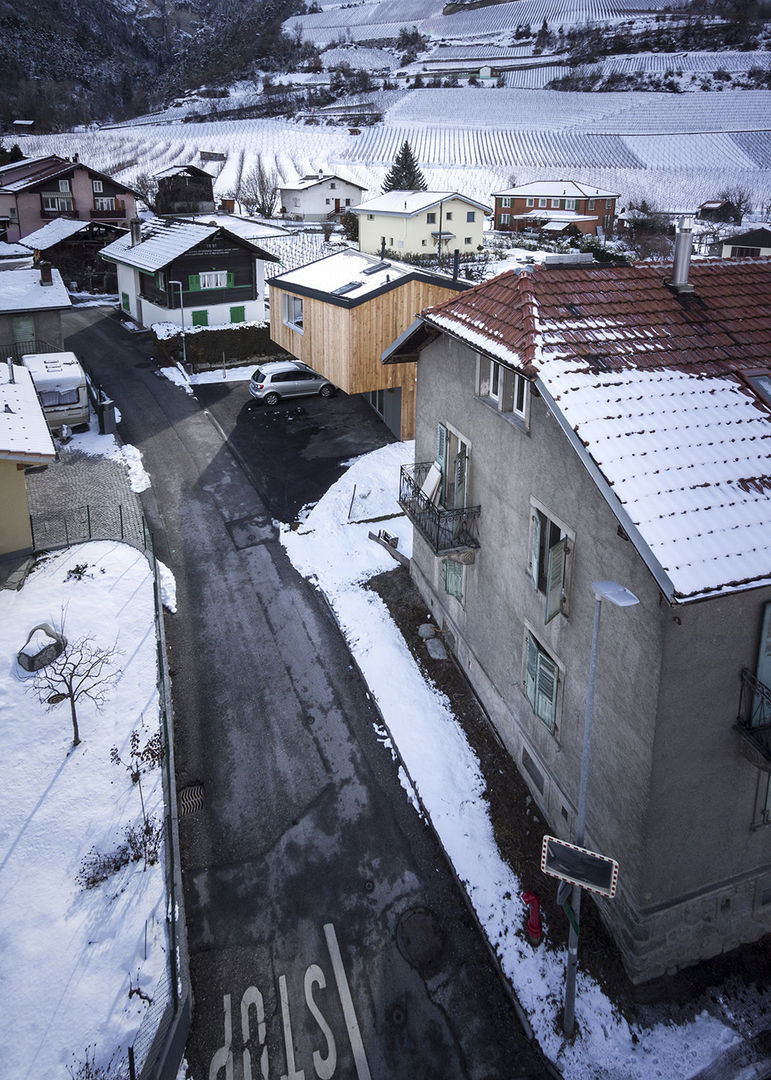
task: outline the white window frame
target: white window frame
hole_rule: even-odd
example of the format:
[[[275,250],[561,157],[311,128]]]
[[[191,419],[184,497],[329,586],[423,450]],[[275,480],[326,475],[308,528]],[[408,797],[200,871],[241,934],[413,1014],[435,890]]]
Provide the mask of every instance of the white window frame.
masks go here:
[[[560,207],[560,199],[558,198],[552,198],[551,201],[551,208],[555,209],[553,208],[559,209]]]
[[[106,196],[102,196],[100,197],[95,197],[94,202],[94,209],[97,211],[113,211],[116,209],[114,197]]]
[[[539,208],[546,208],[547,206],[548,199],[544,197],[540,197],[538,201],[538,204]]]
[[[203,290],[226,288],[227,284],[228,273],[225,269],[216,271],[200,272],[199,277],[200,289]]]
[[[282,293],[282,316],[284,325],[300,333],[304,333],[304,321],[303,298],[294,294],[286,293]]]
[[[511,215],[507,213],[501,213],[500,219],[501,225],[509,225],[511,220]]]
[[[504,208],[510,208],[512,204],[512,197],[502,197],[501,202],[501,206]]]
[[[478,352],[477,357],[477,394],[482,398],[495,404],[496,409],[506,416],[513,416],[526,425],[529,400],[528,381],[523,375]]]
[[[475,223],[475,211],[467,211],[466,216],[466,223]]]
[[[611,199],[606,199],[606,209],[608,210],[612,209],[613,200]]]
[[[535,199],[529,196],[526,200],[526,207],[531,208],[535,206]]]
[[[565,210],[576,210],[576,198],[566,198],[565,203]]]
[[[60,195],[43,195],[43,208],[47,211],[70,212],[74,211],[74,203],[71,195],[67,197]]]
[[[588,210],[593,211],[595,208],[595,199],[589,199],[588,202]]]
[[[93,194],[101,194],[103,191],[103,180],[93,179],[92,184]]]
[[[435,462],[441,473],[441,479],[434,500],[445,509],[459,509],[469,505],[469,473],[471,454],[471,444],[468,438],[447,422],[440,422],[437,426],[437,441]],[[458,504],[458,483],[462,483],[463,502]],[[451,505],[448,505],[448,494],[452,495]],[[444,429],[444,439],[442,440],[440,429]],[[448,476],[452,469],[452,479]],[[460,465],[458,460],[463,459]]]
[[[473,242],[473,238],[471,237],[465,237],[464,240],[464,244],[467,246],[472,244]]]
[[[70,193],[71,191],[70,183],[69,179],[60,179],[58,182],[59,187],[59,191],[63,193]]]

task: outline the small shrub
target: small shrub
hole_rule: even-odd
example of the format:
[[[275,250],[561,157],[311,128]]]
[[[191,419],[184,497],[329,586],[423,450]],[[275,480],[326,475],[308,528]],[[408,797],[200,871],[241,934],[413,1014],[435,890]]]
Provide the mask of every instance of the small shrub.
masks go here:
[[[144,861],[145,869],[158,863],[163,835],[162,823],[150,816],[139,826],[129,825],[124,828],[125,841],[111,852],[102,852],[95,848],[91,849],[82,861],[76,877],[76,882],[84,889],[94,888],[132,862]]]
[[[88,570],[88,566],[87,562],[82,564],[78,564],[68,571],[66,580],[82,580],[86,575]]]
[[[120,1069],[113,1066],[115,1054],[113,1054],[106,1065],[98,1065],[95,1060],[95,1045],[85,1047],[83,1059],[78,1059],[73,1051],[73,1061],[68,1067],[72,1080],[117,1080],[121,1074]]]

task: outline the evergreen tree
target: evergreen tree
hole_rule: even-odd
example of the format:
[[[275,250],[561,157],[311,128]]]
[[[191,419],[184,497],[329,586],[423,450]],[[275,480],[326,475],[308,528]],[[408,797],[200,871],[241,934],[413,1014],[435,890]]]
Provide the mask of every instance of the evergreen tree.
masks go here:
[[[405,140],[395,159],[394,163],[385,178],[383,186],[383,193],[395,190],[427,190],[427,183],[417,163],[408,141]]]

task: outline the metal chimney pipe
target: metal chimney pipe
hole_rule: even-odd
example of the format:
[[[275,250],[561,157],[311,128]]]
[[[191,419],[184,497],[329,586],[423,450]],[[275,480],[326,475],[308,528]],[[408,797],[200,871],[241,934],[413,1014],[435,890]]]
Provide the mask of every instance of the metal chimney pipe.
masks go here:
[[[672,278],[667,284],[679,292],[693,292],[693,286],[689,284],[689,273],[692,250],[692,239],[693,217],[689,215],[682,215],[679,220],[677,230],[674,255],[673,273]]]
[[[455,283],[458,279],[459,273],[459,249],[455,248],[453,255],[453,280]]]
[[[13,360],[9,357],[7,360],[8,368],[8,377],[10,385],[15,383],[15,376]]]

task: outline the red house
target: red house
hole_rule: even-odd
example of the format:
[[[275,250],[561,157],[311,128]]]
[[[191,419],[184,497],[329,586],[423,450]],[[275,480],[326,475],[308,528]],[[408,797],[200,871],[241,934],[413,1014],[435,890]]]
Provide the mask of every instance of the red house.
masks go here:
[[[494,229],[518,233],[529,230],[555,234],[561,234],[572,225],[583,235],[608,235],[613,231],[618,194],[568,180],[535,182],[494,193]]]

